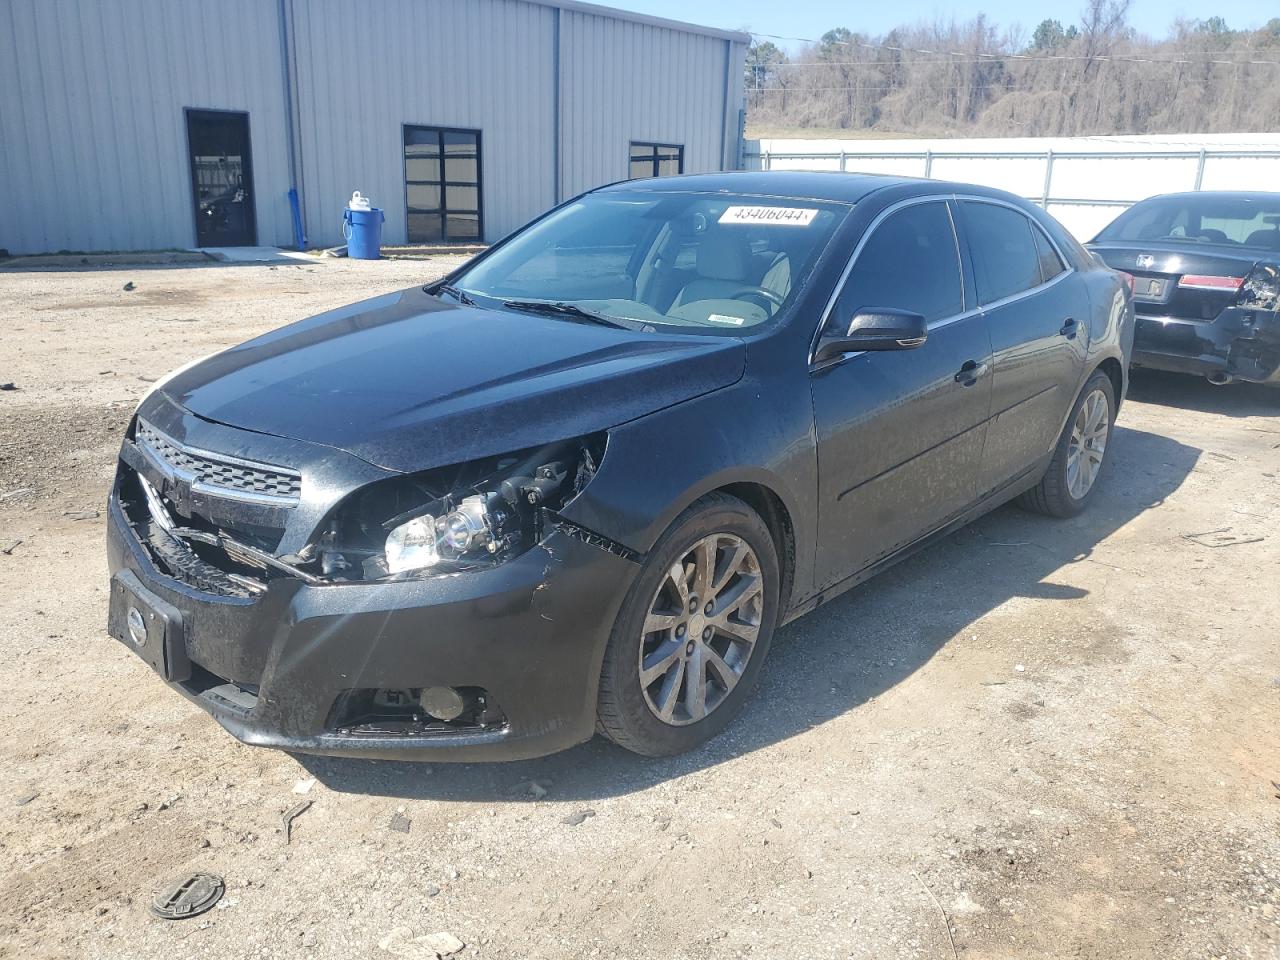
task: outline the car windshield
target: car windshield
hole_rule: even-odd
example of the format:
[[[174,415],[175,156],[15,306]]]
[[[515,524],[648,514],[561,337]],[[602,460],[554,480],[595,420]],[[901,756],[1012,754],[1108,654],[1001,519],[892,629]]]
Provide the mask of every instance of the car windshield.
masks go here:
[[[1180,196],[1156,198],[1136,204],[1098,234],[1098,241],[1135,241],[1176,240],[1218,245],[1244,247],[1265,251],[1280,252],[1280,195],[1270,198],[1231,196],[1207,194],[1198,196]]]
[[[552,315],[572,320],[667,331],[738,333],[780,321],[794,302],[831,235],[850,207],[841,203],[725,194],[610,191],[582,196],[539,221],[452,280],[450,294],[492,307]]]

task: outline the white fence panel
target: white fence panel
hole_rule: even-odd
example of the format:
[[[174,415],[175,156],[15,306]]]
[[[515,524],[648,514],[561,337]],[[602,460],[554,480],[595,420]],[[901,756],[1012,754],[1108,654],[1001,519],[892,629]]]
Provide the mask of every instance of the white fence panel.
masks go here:
[[[939,140],[748,140],[746,158],[748,169],[836,170],[931,177],[1004,189],[1040,203],[1080,239],[1088,240],[1133,202],[1161,193],[1215,189],[1280,191],[1280,134],[1232,134],[1217,135]]]

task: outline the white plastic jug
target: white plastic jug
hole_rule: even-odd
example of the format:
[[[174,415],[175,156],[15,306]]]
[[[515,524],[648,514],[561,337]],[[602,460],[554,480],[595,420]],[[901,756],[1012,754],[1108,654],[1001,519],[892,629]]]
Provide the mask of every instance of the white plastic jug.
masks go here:
[[[349,203],[349,209],[359,211],[370,211],[372,207],[370,199],[362,195],[359,191],[354,191]]]

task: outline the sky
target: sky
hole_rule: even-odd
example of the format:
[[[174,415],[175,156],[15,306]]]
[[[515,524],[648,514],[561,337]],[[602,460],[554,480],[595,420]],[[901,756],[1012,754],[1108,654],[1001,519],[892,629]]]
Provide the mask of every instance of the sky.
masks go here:
[[[844,26],[856,32],[881,35],[896,26],[941,18],[967,19],[982,11],[1000,27],[1020,23],[1028,37],[1036,25],[1045,18],[1057,18],[1065,24],[1078,21],[1083,0],[994,0],[949,5],[932,0],[896,0],[892,3],[857,4],[835,0],[636,0],[596,0],[607,5],[658,16],[711,26],[749,30],[756,33],[813,38],[834,27]],[[1269,4],[1259,0],[1133,0],[1129,22],[1141,32],[1162,38],[1175,18],[1202,19],[1215,15],[1223,16],[1229,27],[1239,29],[1261,27]],[[800,44],[774,41],[792,51]],[[1271,7],[1269,16],[1280,15],[1280,8]]]

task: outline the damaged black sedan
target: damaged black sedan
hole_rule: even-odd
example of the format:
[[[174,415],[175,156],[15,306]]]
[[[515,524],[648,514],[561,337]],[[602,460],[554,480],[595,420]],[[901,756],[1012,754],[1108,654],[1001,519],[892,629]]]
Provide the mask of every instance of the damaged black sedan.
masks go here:
[[[1108,265],[1133,275],[1136,318],[1134,365],[1203,376],[1220,386],[1239,380],[1280,386],[1280,193],[1207,191],[1157,196],[1135,204],[1099,233],[1088,247]]]
[[[440,281],[366,301],[293,324],[174,372],[145,397],[127,431],[109,504],[110,632],[242,741],[306,753],[416,759],[499,759],[543,755],[603,733],[632,751],[659,756],[693,748],[726,727],[755,683],[777,625],[805,613],[992,507],[1014,498],[1055,517],[1079,513],[1097,490],[1125,380],[1133,317],[1126,286],[1035,207],[998,191],[892,178],[775,173],[694,176],[614,185],[565,203]]]

